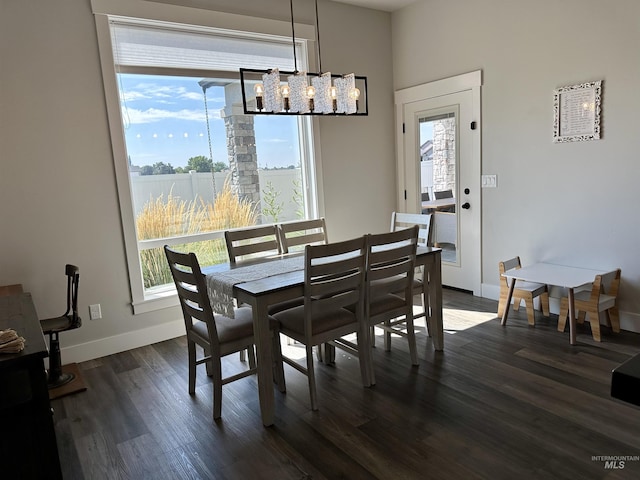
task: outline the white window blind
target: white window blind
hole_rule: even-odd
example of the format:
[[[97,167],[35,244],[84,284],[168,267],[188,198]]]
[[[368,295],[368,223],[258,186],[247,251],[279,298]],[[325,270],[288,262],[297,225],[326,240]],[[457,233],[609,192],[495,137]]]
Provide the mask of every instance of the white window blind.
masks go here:
[[[218,29],[204,29],[197,31],[192,28],[188,31],[177,24],[155,22],[151,24],[130,23],[125,20],[115,20],[111,19],[114,59],[115,64],[121,66],[133,66],[230,71],[237,71],[241,68],[270,69],[276,67],[286,71],[294,70],[293,52],[291,39],[261,36],[257,38],[245,37],[242,32],[225,31]],[[300,60],[301,44],[296,43],[297,55]],[[299,70],[304,66],[298,64]]]

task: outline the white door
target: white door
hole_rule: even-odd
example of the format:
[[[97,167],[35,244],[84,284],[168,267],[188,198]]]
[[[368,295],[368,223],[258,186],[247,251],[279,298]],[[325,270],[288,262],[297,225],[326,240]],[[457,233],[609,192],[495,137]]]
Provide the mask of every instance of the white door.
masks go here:
[[[398,118],[402,125],[402,138],[398,142],[398,199],[399,211],[432,213],[434,225],[433,240],[442,250],[442,276],[444,285],[473,292],[476,296],[481,294],[481,179],[479,139],[479,90],[475,93],[478,97],[477,106],[472,88],[459,90],[458,82],[454,78],[449,93],[442,89],[444,81],[435,82],[438,88],[430,92],[422,86],[397,92],[396,99]],[[414,94],[406,96],[411,89]]]

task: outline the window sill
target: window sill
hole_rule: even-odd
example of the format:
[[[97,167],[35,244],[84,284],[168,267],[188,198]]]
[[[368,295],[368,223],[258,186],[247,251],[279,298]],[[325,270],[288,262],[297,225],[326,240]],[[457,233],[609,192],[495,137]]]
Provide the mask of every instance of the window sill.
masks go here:
[[[178,306],[179,302],[175,288],[166,288],[166,286],[156,289],[152,289],[145,291],[145,297],[142,301],[132,303],[133,310],[135,315],[147,313],[167,308]]]

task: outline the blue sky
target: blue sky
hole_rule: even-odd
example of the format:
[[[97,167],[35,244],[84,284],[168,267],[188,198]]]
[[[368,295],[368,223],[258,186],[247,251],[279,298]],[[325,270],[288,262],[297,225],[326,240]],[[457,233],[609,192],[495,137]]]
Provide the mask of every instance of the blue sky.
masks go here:
[[[190,157],[202,155],[208,157],[209,151],[207,129],[202,88],[197,83],[203,78],[155,76],[132,74],[120,74],[119,79],[125,136],[128,154],[134,166],[152,165],[157,162],[170,163],[173,167],[185,166]],[[259,167],[279,167],[299,164],[296,117],[255,116],[255,128]],[[212,87],[207,90],[207,100],[214,162],[220,161],[228,164],[225,127],[219,111],[224,107],[224,91],[222,87]]]
[[[428,140],[433,140],[433,121],[423,121],[426,119],[420,119],[419,128],[420,136],[419,140],[420,146]]]

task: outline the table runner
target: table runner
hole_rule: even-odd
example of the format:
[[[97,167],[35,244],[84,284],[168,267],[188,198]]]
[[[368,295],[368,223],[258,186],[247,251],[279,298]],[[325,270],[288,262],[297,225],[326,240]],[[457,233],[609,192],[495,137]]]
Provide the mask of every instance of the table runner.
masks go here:
[[[296,256],[271,261],[236,267],[224,272],[217,272],[205,275],[207,288],[213,311],[234,319],[234,306],[233,287],[237,284],[304,269],[304,256]]]

